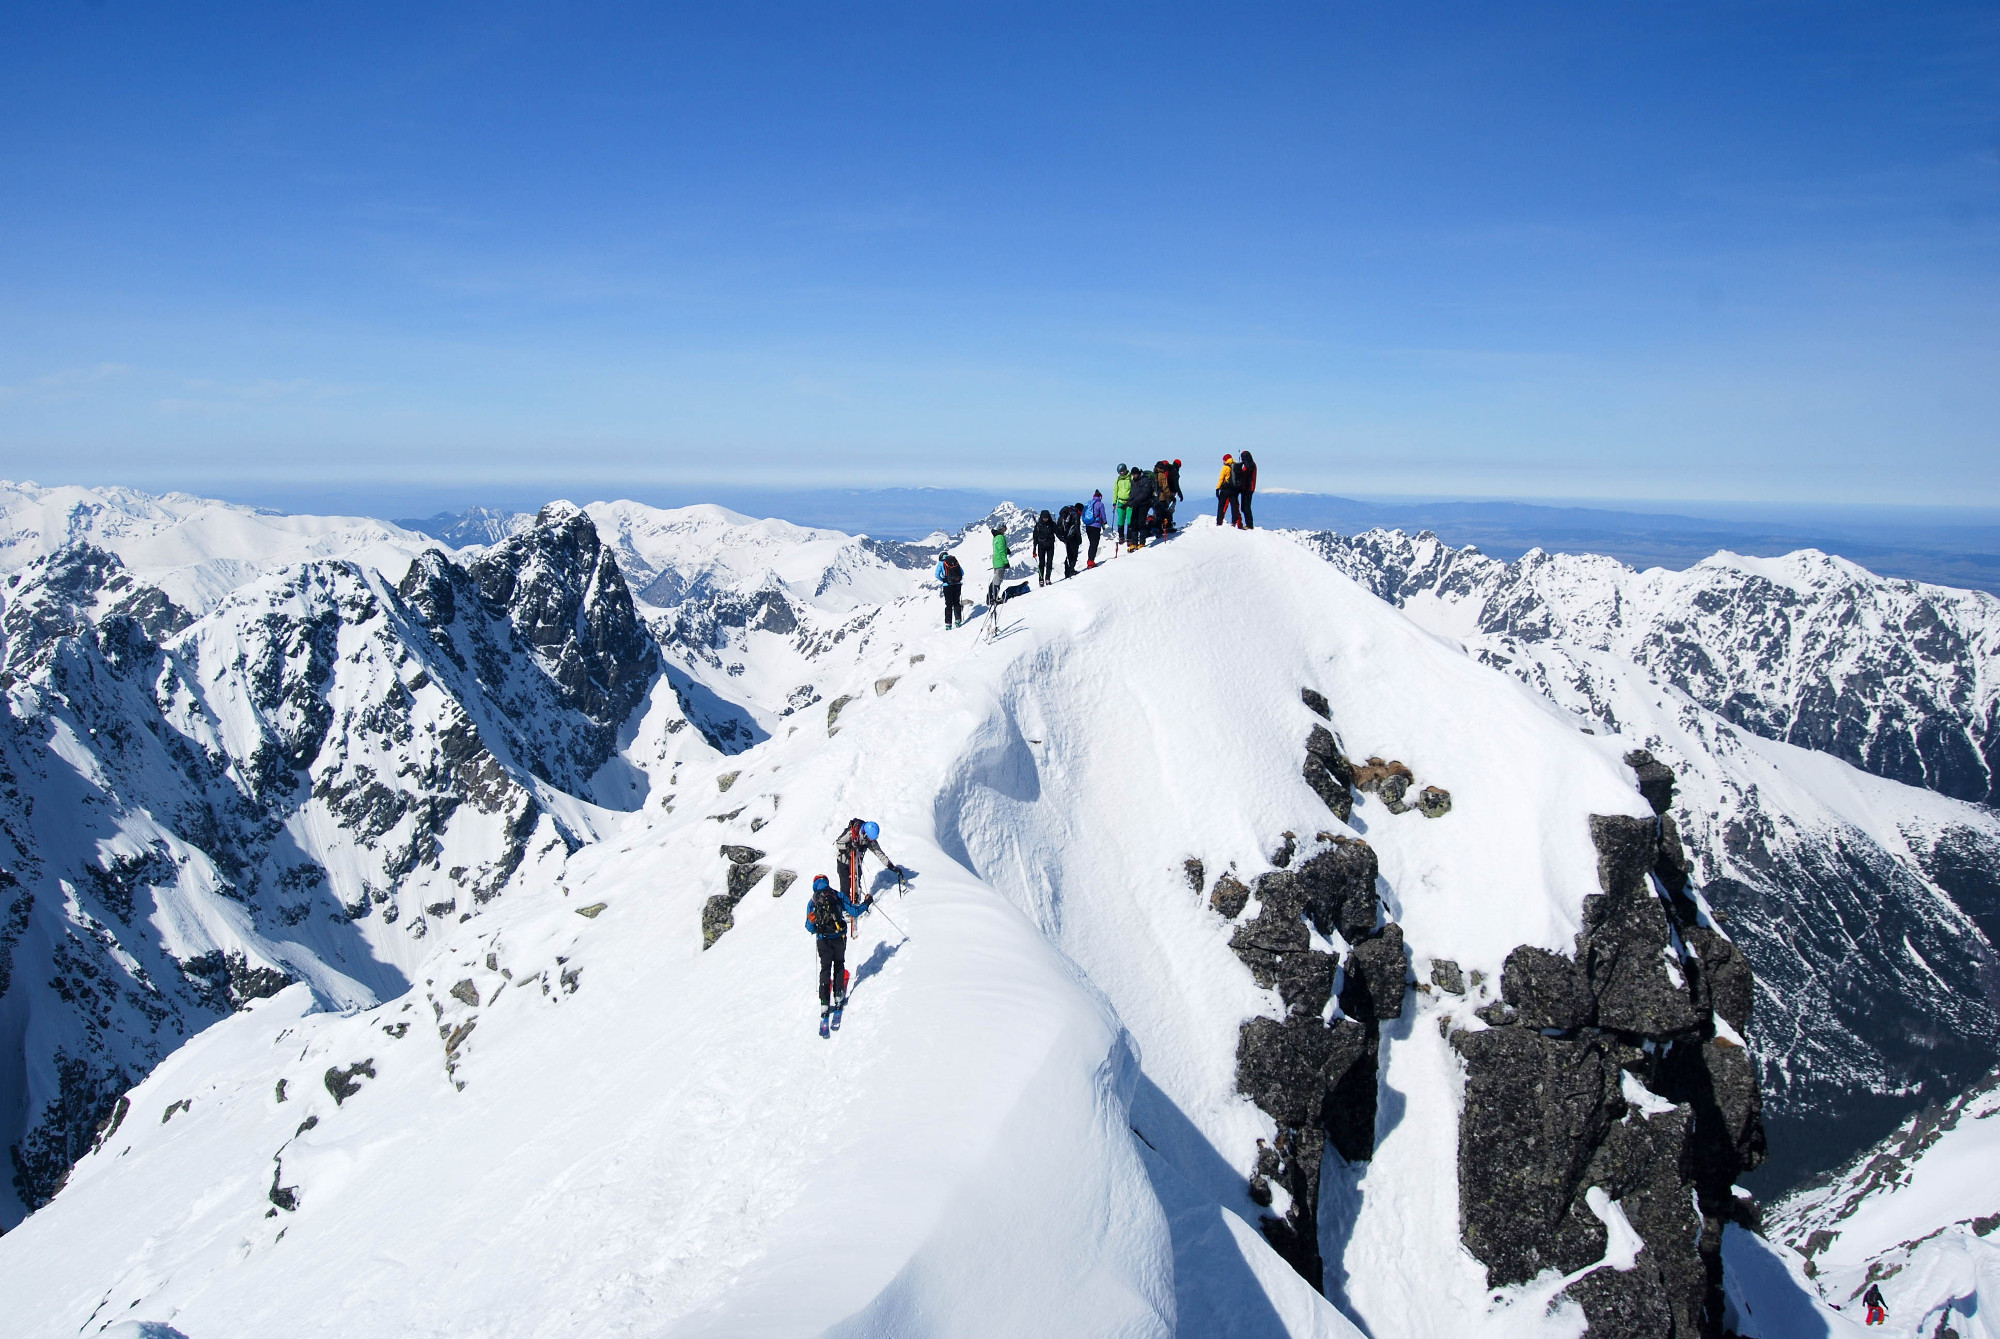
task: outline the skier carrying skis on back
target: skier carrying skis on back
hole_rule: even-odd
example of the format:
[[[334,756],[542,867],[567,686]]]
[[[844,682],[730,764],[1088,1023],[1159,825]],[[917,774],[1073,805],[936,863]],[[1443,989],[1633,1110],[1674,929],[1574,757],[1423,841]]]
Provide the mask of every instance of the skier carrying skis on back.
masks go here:
[[[852,818],[835,842],[835,851],[843,895],[851,899],[860,898],[862,866],[865,856],[871,852],[901,880],[904,872],[886,854],[878,843],[879,827],[875,822]]]
[[[849,975],[844,965],[846,943],[852,924],[872,906],[873,897],[856,902],[834,889],[825,875],[817,875],[813,882],[813,893],[805,919],[805,928],[816,938],[819,967],[818,989],[822,1010],[819,1030],[822,1037],[828,1036],[831,1029],[837,1029],[846,998]]]

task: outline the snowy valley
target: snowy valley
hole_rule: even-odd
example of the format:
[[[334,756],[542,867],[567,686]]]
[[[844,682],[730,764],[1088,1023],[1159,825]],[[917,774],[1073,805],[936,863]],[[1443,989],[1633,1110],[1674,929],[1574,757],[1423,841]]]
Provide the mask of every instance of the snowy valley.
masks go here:
[[[377,521],[272,516],[191,498],[5,486],[0,1135],[12,1149],[12,1201],[0,1199],[0,1294],[19,1334],[463,1334],[1842,1335],[1854,1280],[1895,1249],[1974,1263],[1903,1265],[1899,1324],[1987,1264],[1992,1151],[1979,1144],[2000,1001],[2000,823],[1993,816],[2000,602],[1873,576],[1817,554],[1646,573],[1559,554],[1503,564],[1419,538],[1192,530],[946,632],[929,570],[954,545],[980,594],[987,524],[905,545],[697,508],[552,504],[533,517],[471,517],[464,549]],[[876,873],[845,1028],[821,1040],[803,901],[854,814],[875,819],[907,879]],[[1868,1166],[1765,1210],[1742,1184],[1789,1190],[1887,1134],[1953,1192]],[[1025,550],[1025,512],[993,514]]]

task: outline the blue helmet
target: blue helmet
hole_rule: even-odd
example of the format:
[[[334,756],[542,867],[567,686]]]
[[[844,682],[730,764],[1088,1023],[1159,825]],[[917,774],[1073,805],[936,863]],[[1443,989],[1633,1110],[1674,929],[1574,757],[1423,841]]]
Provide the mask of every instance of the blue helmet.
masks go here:
[[[879,838],[879,827],[874,821],[863,822],[862,831],[866,839],[873,841]]]
[[[831,886],[828,877],[822,874],[814,878],[812,886],[815,892],[829,890]]]

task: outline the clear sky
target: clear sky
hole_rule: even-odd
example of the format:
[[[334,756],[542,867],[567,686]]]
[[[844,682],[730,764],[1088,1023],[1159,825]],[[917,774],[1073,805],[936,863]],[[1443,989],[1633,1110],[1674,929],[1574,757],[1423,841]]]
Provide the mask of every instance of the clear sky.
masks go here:
[[[2000,504],[2000,4],[1205,4],[233,5],[54,0],[0,6],[0,476],[225,492],[259,481],[412,483],[610,493],[645,481],[1035,487],[1097,479],[1109,461],[1255,447],[1266,487],[1446,495]]]

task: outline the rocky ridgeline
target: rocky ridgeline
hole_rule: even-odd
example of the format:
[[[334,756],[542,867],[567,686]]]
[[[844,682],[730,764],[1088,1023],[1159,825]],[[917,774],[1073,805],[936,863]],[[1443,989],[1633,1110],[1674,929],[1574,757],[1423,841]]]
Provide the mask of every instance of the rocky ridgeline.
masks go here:
[[[1645,1244],[1632,1268],[1594,1268],[1566,1289],[1589,1317],[1593,1336],[1718,1336],[1722,1335],[1721,1234],[1728,1220],[1754,1225],[1755,1206],[1733,1194],[1736,1178],[1763,1160],[1764,1140],[1757,1073],[1740,1039],[1749,1022],[1755,987],[1748,964],[1687,893],[1687,861],[1667,810],[1672,774],[1642,751],[1627,756],[1659,817],[1592,816],[1602,892],[1586,899],[1585,926],[1570,957],[1525,945],[1508,954],[1498,999],[1475,1011],[1478,1022],[1450,1034],[1468,1072],[1459,1148],[1461,1230],[1467,1249],[1487,1267],[1492,1287],[1526,1283],[1546,1269],[1572,1274],[1604,1259],[1608,1236],[1601,1195],[1614,1202]]]
[[[1683,571],[1636,571],[1608,557],[1531,551],[1511,563],[1441,543],[1436,536],[1376,530],[1352,537],[1326,533],[1301,536],[1302,541],[1375,593],[1398,606],[1419,595],[1469,606],[1480,634],[1614,651],[1743,729],[1842,758],[1863,770],[1962,799],[2000,804],[2000,600],[1990,594],[1875,576],[1851,563],[1810,549],[1768,561],[1721,555]]]
[[[1409,969],[1400,926],[1382,919],[1376,855],[1366,841],[1322,832],[1304,857],[1293,833],[1252,888],[1225,872],[1209,893],[1211,907],[1231,921],[1242,916],[1254,894],[1258,911],[1237,926],[1229,945],[1261,987],[1278,991],[1283,1016],[1251,1018],[1242,1025],[1237,1052],[1237,1086],[1274,1120],[1276,1141],[1261,1148],[1249,1182],[1253,1200],[1276,1209],[1261,1220],[1266,1239],[1316,1288],[1324,1285],[1318,1226],[1320,1170],[1327,1145],[1350,1162],[1373,1156],[1380,1020],[1401,1017]],[[1343,822],[1352,812],[1355,769],[1326,725],[1313,726],[1306,745],[1305,779]],[[1322,719],[1330,715],[1324,697],[1308,688],[1302,698]],[[1347,946],[1345,959],[1314,945],[1315,934],[1322,944]],[[1188,874],[1198,891],[1205,871],[1191,860]],[[1323,1017],[1338,992],[1338,1012],[1330,1023]]]
[[[1602,892],[1586,899],[1585,926],[1569,956],[1525,945],[1507,955],[1498,989],[1450,961],[1433,961],[1427,989],[1462,1000],[1437,1014],[1468,1072],[1458,1163],[1462,1239],[1497,1288],[1526,1283],[1548,1270],[1580,1275],[1565,1291],[1586,1311],[1593,1335],[1689,1339],[1722,1335],[1721,1234],[1725,1221],[1754,1222],[1755,1208],[1732,1188],[1765,1154],[1758,1081],[1743,1040],[1756,988],[1747,962],[1689,894],[1689,863],[1669,815],[1675,776],[1647,752],[1626,757],[1656,817],[1592,816]],[[1323,1288],[1318,1195],[1326,1150],[1354,1163],[1374,1154],[1381,1023],[1404,1012],[1410,960],[1400,925],[1384,919],[1375,853],[1365,840],[1323,832],[1303,846],[1292,833],[1252,886],[1225,872],[1207,892],[1212,908],[1238,924],[1229,944],[1260,986],[1277,992],[1284,1012],[1241,1025],[1236,1084],[1278,1127],[1250,1172],[1250,1196],[1273,1210],[1261,1220],[1266,1237],[1314,1286]],[[1388,805],[1403,799],[1413,778],[1402,765],[1348,760],[1329,722],[1310,727],[1303,776],[1343,822],[1364,779]],[[1645,1244],[1629,1269],[1605,1263],[1611,1212],[1621,1212]],[[1305,689],[1305,705],[1326,719],[1326,699]],[[1188,880],[1200,892],[1206,870],[1190,859]],[[1420,809],[1435,817],[1449,811],[1449,796]]]
[[[11,577],[0,616],[0,989],[11,1007],[0,1021],[0,1052],[25,1057],[26,1088],[0,1121],[21,1205],[46,1203],[123,1091],[185,1038],[227,1012],[302,977],[341,982],[356,1000],[405,990],[394,940],[420,938],[440,919],[462,920],[508,887],[526,861],[561,858],[577,843],[539,798],[545,789],[621,804],[589,789],[661,665],[614,561],[581,511],[558,503],[464,567],[428,551],[394,585],[354,563],[321,560],[284,568],[236,590],[198,621],[102,550],[74,544]]]

